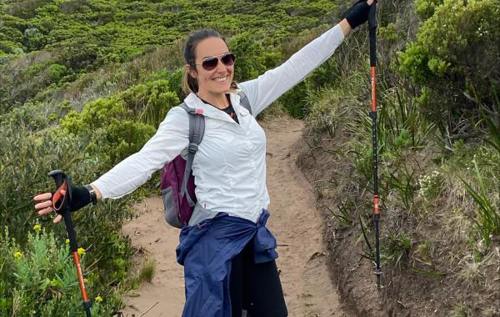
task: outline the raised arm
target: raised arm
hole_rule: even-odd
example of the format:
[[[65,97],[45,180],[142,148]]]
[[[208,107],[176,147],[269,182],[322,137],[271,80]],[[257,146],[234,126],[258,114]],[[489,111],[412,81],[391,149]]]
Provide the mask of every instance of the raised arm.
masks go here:
[[[360,0],[351,7],[342,21],[306,45],[279,66],[266,72],[255,79],[240,83],[239,86],[247,95],[252,106],[253,114],[256,116],[279,97],[299,83],[309,74],[332,56],[337,47],[341,44],[345,37],[350,33],[352,29],[366,21],[368,16],[369,7],[375,0]]]
[[[283,94],[299,83],[310,73],[328,59],[342,42],[344,38],[343,28],[338,24],[327,31],[320,36],[309,43],[294,54],[289,59],[279,66],[266,72],[255,79],[238,84],[248,97],[255,117],[257,115]]]

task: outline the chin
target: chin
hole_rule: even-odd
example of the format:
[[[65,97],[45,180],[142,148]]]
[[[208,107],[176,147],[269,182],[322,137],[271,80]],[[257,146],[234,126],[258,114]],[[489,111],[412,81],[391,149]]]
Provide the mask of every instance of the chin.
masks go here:
[[[214,92],[219,93],[226,93],[230,91],[231,85],[227,85],[227,87],[218,87],[213,89]]]

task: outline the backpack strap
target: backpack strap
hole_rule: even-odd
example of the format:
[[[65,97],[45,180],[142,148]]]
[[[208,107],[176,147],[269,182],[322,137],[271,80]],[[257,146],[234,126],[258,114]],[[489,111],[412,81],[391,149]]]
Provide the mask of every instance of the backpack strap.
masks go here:
[[[182,185],[181,190],[181,198],[185,195],[191,207],[193,207],[195,204],[194,200],[190,196],[187,190],[187,184],[191,173],[194,156],[198,150],[198,147],[202,140],[204,135],[205,127],[205,119],[203,114],[195,109],[190,108],[184,102],[180,105],[189,115],[189,140],[188,151]]]
[[[240,105],[241,105],[246,108],[249,112],[249,113],[253,115],[249,100],[246,94],[242,91],[241,91],[237,93],[240,97]]]

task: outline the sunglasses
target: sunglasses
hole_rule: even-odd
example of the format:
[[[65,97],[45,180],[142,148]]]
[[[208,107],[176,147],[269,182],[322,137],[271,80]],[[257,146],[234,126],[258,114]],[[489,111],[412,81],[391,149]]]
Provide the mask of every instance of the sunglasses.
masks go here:
[[[226,53],[220,56],[218,56],[208,57],[202,61],[201,65],[205,70],[210,71],[216,68],[220,60],[224,66],[230,66],[234,65],[235,59],[235,55],[232,53]],[[199,65],[201,64],[197,64],[195,65]]]

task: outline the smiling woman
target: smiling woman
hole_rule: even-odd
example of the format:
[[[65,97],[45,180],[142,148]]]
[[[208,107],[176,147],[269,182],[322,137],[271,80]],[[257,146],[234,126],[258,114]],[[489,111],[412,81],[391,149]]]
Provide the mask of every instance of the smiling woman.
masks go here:
[[[264,73],[256,78],[236,85],[233,81],[235,58],[223,37],[217,31],[205,29],[192,33],[187,40],[184,52],[185,64],[185,87],[188,94],[181,107],[173,107],[168,113],[155,134],[140,151],[130,156],[92,183],[90,193],[95,193],[97,199],[118,198],[130,193],[146,182],[154,172],[173,160],[187,149],[191,149],[189,124],[190,118],[188,111],[203,115],[205,124],[204,139],[198,146],[192,165],[192,173],[195,179],[196,204],[191,217],[180,233],[180,243],[176,250],[178,263],[184,266],[186,302],[182,316],[233,317],[247,316],[256,317],[284,317],[288,315],[276,262],[276,240],[266,226],[270,201],[266,183],[266,136],[255,117],[281,96],[303,80],[309,74],[330,58],[352,28],[366,22],[371,1],[359,0],[352,8],[345,19],[306,45],[281,65]],[[49,193],[35,198],[39,203],[35,206],[41,215],[52,212]],[[92,196],[88,195],[73,195],[84,200],[78,206],[90,203]],[[249,108],[245,107],[243,101],[248,101]]]
[[[199,42],[196,48],[196,54],[194,58],[195,62],[195,68],[192,64],[187,66],[189,69],[189,75],[198,81],[198,96],[213,105],[219,108],[226,108],[228,105],[228,101],[225,97],[225,93],[229,91],[234,75],[234,56],[230,53],[226,43],[222,38],[210,37]],[[217,62],[221,56],[221,63]]]
[[[218,108],[223,109],[228,107],[229,102],[224,94],[229,91],[231,87],[235,87],[235,83],[233,83],[235,55],[231,53],[225,40],[219,33],[214,30],[208,29],[202,29],[190,35],[189,39],[186,43],[184,53],[184,58],[186,62],[185,68],[184,89],[186,93],[192,92],[196,93],[199,97]]]

